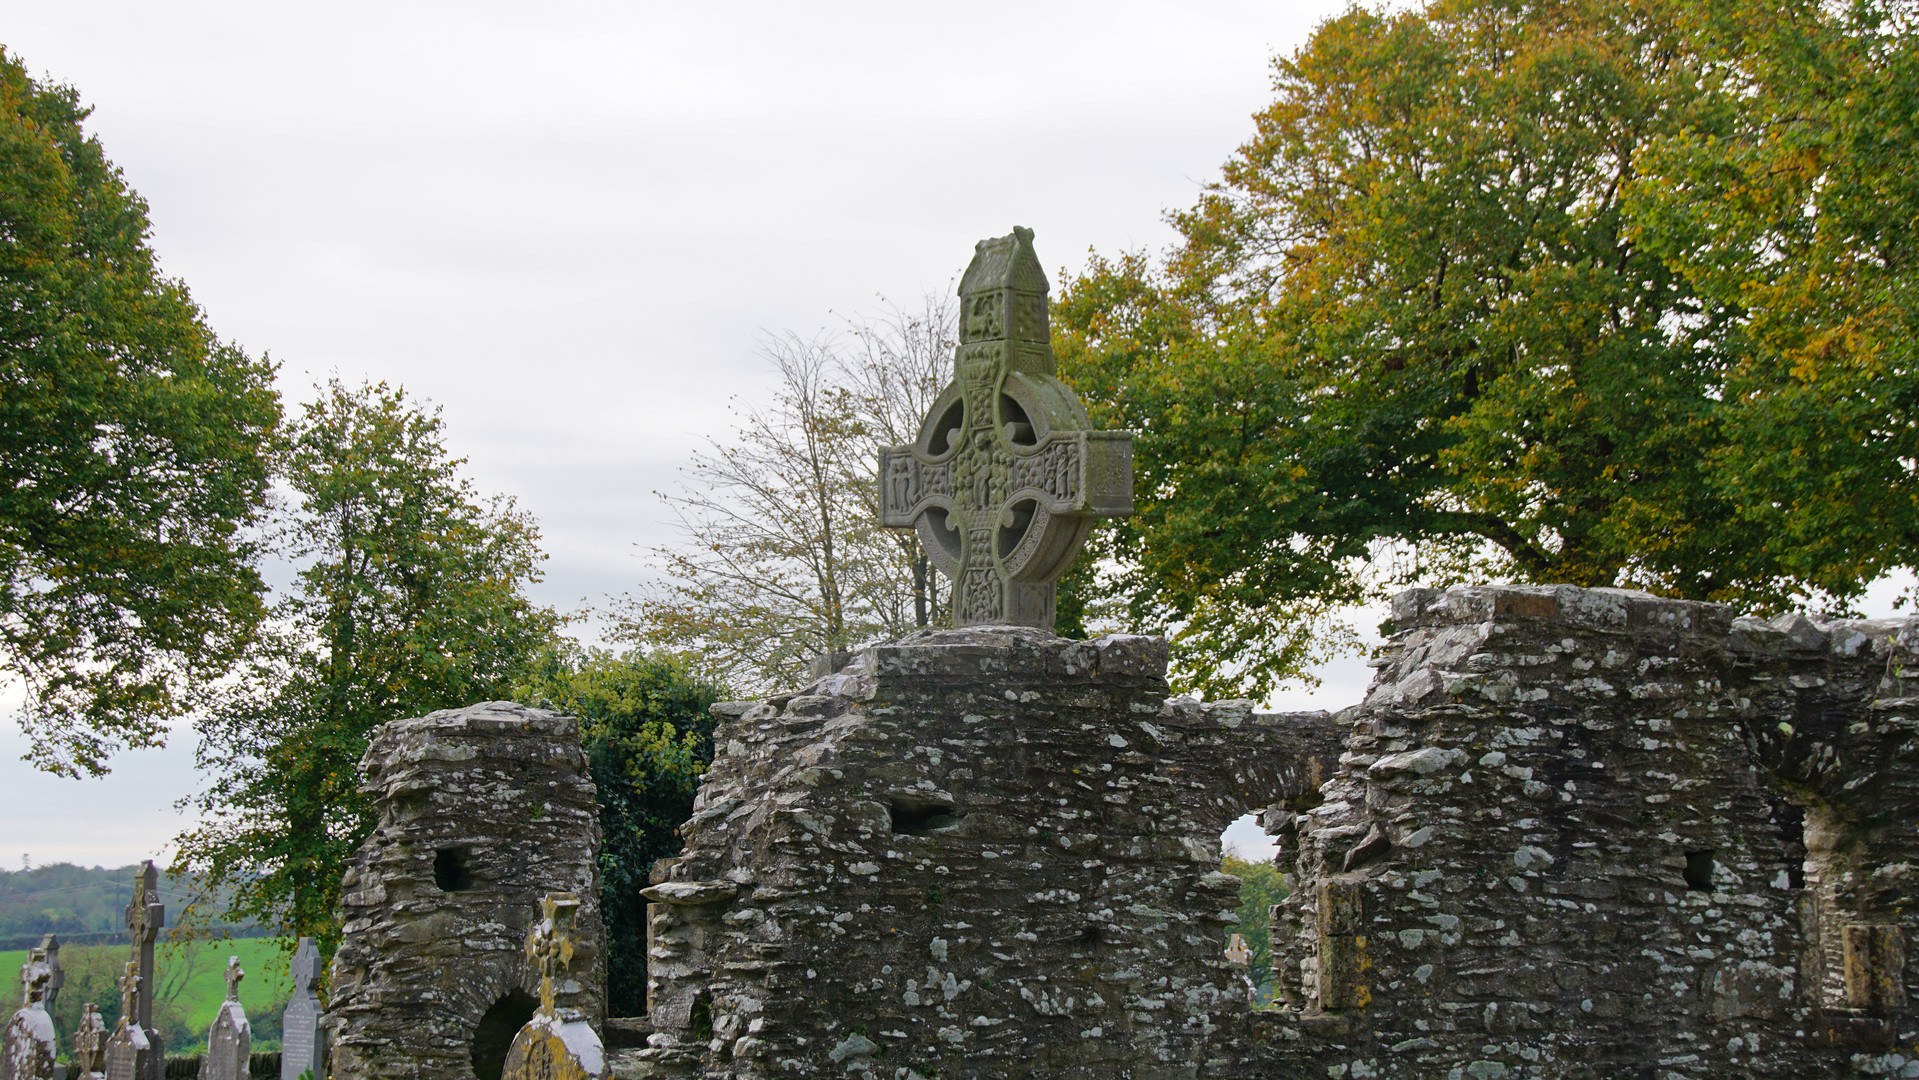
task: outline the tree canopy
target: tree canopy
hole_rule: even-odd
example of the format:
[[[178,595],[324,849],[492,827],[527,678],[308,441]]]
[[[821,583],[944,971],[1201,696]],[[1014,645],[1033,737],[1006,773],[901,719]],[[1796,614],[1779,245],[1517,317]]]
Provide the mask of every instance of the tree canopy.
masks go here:
[[[243,649],[263,610],[255,523],[265,501],[269,467],[267,445],[280,417],[271,365],[215,338],[183,284],[161,276],[150,248],[147,208],[81,125],[88,113],[72,88],[33,81],[17,58],[0,49],[0,671],[24,683],[28,696],[22,718],[37,766],[71,775],[100,774],[114,750],[162,743],[168,720],[182,714]]]
[[[313,936],[328,950],[338,938],[337,899],[346,862],[374,824],[357,769],[370,732],[381,723],[508,696],[552,642],[559,618],[524,595],[542,560],[535,523],[505,499],[480,500],[445,450],[439,416],[383,384],[350,388],[335,381],[291,428],[285,443],[285,478],[299,500],[277,533],[282,556],[300,567],[296,588],[275,605],[272,619],[219,705],[200,724],[199,764],[210,780],[189,802],[201,812],[201,823],[181,836],[176,868],[198,872],[208,890],[230,889],[229,916],[255,918],[290,937]]]
[[[1093,260],[1055,305],[1062,374],[1086,395],[1100,423],[1137,430],[1139,512],[1114,534],[1133,620],[1172,626],[1187,682],[1207,692],[1263,694],[1311,660],[1329,611],[1404,584],[1482,577],[1633,587],[1766,609],[1810,599],[1841,605],[1890,568],[1913,565],[1919,505],[1914,473],[1911,250],[1914,47],[1910,15],[1879,4],[1433,0],[1415,11],[1352,10],[1323,24],[1296,54],[1275,60],[1276,99],[1195,206],[1171,216],[1182,240],[1160,261],[1139,253]]]

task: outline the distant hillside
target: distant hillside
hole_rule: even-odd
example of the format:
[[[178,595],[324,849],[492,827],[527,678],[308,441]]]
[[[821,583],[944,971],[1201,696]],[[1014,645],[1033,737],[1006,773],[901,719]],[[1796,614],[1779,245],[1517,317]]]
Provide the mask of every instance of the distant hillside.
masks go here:
[[[58,933],[66,944],[103,944],[125,940],[125,910],[131,897],[136,865],[110,869],[59,863],[17,871],[0,871],[0,950],[22,949],[38,943],[43,934]],[[168,923],[172,925],[192,894],[188,882],[161,874],[160,893],[167,906]],[[215,929],[234,936],[251,936],[259,932],[255,926],[219,924]]]

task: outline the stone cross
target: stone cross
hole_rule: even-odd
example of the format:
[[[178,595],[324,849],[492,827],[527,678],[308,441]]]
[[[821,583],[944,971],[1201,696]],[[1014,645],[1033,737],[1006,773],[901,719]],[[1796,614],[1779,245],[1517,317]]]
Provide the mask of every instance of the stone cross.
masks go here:
[[[14,1014],[0,1035],[0,1076],[7,1080],[51,1080],[54,1074],[57,1046],[54,1026],[45,1006],[45,995],[51,972],[44,949],[32,949],[21,971],[23,990],[23,1007]]]
[[[248,1080],[251,1049],[250,1042],[250,1026],[238,996],[240,982],[245,976],[237,956],[230,956],[226,969],[227,995],[208,1030],[208,1040],[199,1075],[202,1080]]]
[[[56,934],[48,934],[43,936],[40,948],[44,951],[50,974],[45,996],[46,1009],[51,1014],[56,1007],[59,993],[65,982],[65,973],[60,958],[60,940]]]
[[[82,1014],[72,1040],[74,1080],[88,1080],[103,1075],[107,1036],[104,1022],[95,1003],[86,1001],[82,1007]]]
[[[104,1067],[107,1080],[147,1080],[154,1072],[164,1070],[164,1056],[156,1052],[137,1016],[142,981],[137,960],[127,962],[119,983],[122,1001],[121,1019],[107,1044],[104,1057]],[[154,1068],[158,1058],[159,1070]]]
[[[529,931],[525,948],[528,965],[540,973],[540,1003],[532,1019],[517,1034],[507,1054],[501,1080],[593,1080],[604,1075],[604,1059],[600,1039],[576,1009],[556,1007],[556,986],[567,978],[574,951],[570,928],[581,903],[573,893],[547,893],[542,902],[542,918]]]
[[[136,874],[133,893],[126,911],[126,922],[131,946],[130,959],[137,964],[138,994],[135,1016],[137,1024],[151,1047],[162,1047],[161,1036],[153,1024],[153,989],[155,985],[155,944],[158,932],[164,925],[165,910],[158,893],[158,872],[151,860],[146,860]],[[147,1061],[148,1071],[137,1080],[163,1080],[164,1051],[149,1054]]]
[[[319,1004],[314,992],[319,969],[318,952],[311,938],[299,938],[291,966],[293,989],[283,1017],[281,1080],[300,1080],[302,1074],[310,1072],[314,1078],[324,1077],[324,1044],[321,1037]]]
[[[570,933],[571,925],[579,907],[579,900],[572,893],[547,893],[542,901],[542,919],[529,930],[525,950],[529,965],[540,973],[540,1011],[549,1015],[558,1015],[555,1000],[557,982],[565,978],[573,957],[574,948]]]
[[[931,560],[952,582],[953,625],[1011,624],[1053,628],[1057,582],[1100,517],[1132,514],[1132,434],[1124,431],[1094,431],[1081,401],[1056,377],[1046,302],[1048,283],[1032,247],[1032,230],[1018,227],[1009,236],[981,241],[960,283],[961,323],[954,380],[935,402],[913,445],[882,448],[879,465],[882,525],[916,530]]]

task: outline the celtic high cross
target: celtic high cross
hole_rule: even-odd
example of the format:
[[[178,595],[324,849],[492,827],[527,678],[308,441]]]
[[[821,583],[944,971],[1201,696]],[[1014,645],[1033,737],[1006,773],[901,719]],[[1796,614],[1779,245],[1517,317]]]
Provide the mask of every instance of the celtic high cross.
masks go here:
[[[981,241],[960,283],[961,321],[954,380],[933,404],[914,445],[882,448],[879,467],[882,525],[915,529],[934,564],[953,582],[953,625],[1008,624],[1053,628],[1058,580],[1100,517],[1132,514],[1132,434],[1124,431],[1093,431],[1086,410],[1072,391],[1056,378],[1046,301],[1048,282],[1032,247],[1032,230],[1016,227],[1010,236]]]

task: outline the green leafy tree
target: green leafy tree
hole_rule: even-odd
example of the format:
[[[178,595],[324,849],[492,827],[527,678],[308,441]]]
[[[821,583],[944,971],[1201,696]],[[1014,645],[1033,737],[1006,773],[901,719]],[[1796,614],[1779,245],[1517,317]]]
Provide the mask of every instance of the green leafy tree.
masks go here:
[[[226,700],[200,723],[199,763],[210,782],[186,803],[200,811],[202,823],[180,836],[176,869],[198,872],[207,891],[228,890],[227,915],[257,919],[290,937],[313,936],[327,949],[338,939],[338,888],[349,857],[374,824],[356,769],[372,729],[385,722],[504,697],[552,640],[559,618],[524,595],[542,560],[535,523],[504,498],[482,503],[446,452],[438,411],[421,408],[383,384],[351,389],[335,381],[306,410],[287,438],[284,477],[299,501],[280,533],[283,555],[300,567],[296,589],[275,605],[272,630],[247,660]]]
[[[1919,545],[1919,285],[1919,171],[1912,166],[1919,137],[1919,10],[1910,3],[1874,1],[1841,5],[1688,4],[1685,20],[1704,80],[1718,89],[1727,114],[1710,132],[1689,128],[1650,140],[1625,194],[1635,240],[1678,271],[1711,309],[1723,311],[1724,408],[1731,446],[1714,461],[1721,486],[1752,493],[1738,500],[1739,514],[1757,527],[1766,555],[1789,575],[1840,597],[1895,568],[1910,568]]]
[[[562,645],[549,652],[542,664],[516,688],[518,700],[580,717],[582,741],[597,789],[601,832],[602,916],[606,932],[607,1000],[609,1015],[639,1016],[646,1012],[646,901],[639,892],[649,886],[653,862],[679,854],[678,826],[689,818],[701,776],[712,757],[713,718],[708,709],[725,691],[691,674],[678,660],[634,651],[622,654]]]
[[[68,775],[101,774],[116,749],[162,744],[168,719],[183,714],[243,650],[263,611],[254,524],[265,503],[269,464],[266,446],[280,417],[272,366],[216,339],[183,284],[160,275],[150,246],[146,206],[81,126],[88,113],[72,88],[33,81],[17,58],[0,49],[0,404],[0,673],[26,687],[22,718],[36,766]]]
[[[1913,565],[1911,536],[1875,525],[1821,533],[1825,546],[1791,542],[1779,519],[1818,503],[1824,521],[1884,502],[1912,507],[1911,455],[1888,430],[1910,433],[1910,398],[1836,393],[1850,423],[1826,422],[1780,397],[1780,364],[1755,363],[1753,297],[1686,262],[1682,228],[1653,243],[1644,206],[1664,192],[1669,210],[1696,195],[1646,171],[1743,133],[1750,143],[1782,105],[1757,82],[1722,79],[1730,20],[1757,18],[1757,3],[1437,0],[1391,14],[1354,9],[1323,24],[1296,54],[1275,61],[1276,102],[1255,117],[1256,131],[1194,207],[1171,218],[1183,238],[1162,263],[1137,255],[1097,260],[1061,294],[1056,315],[1063,373],[1088,395],[1102,424],[1138,430],[1139,510],[1114,536],[1132,619],[1172,625],[1185,682],[1207,693],[1263,695],[1314,657],[1334,609],[1406,584],[1483,577],[1650,588],[1673,595],[1775,607],[1827,594],[1843,603],[1887,566]],[[1804,3],[1767,24],[1799,19],[1856,63],[1858,42],[1835,9]],[[1803,474],[1839,458],[1858,465],[1836,475],[1892,488],[1830,507],[1832,481]],[[1827,236],[1835,260],[1881,258],[1835,228]],[[1722,28],[1717,59],[1702,29],[1710,11]],[[1761,238],[1753,252],[1792,253]],[[1860,445],[1831,450],[1841,432]]]

